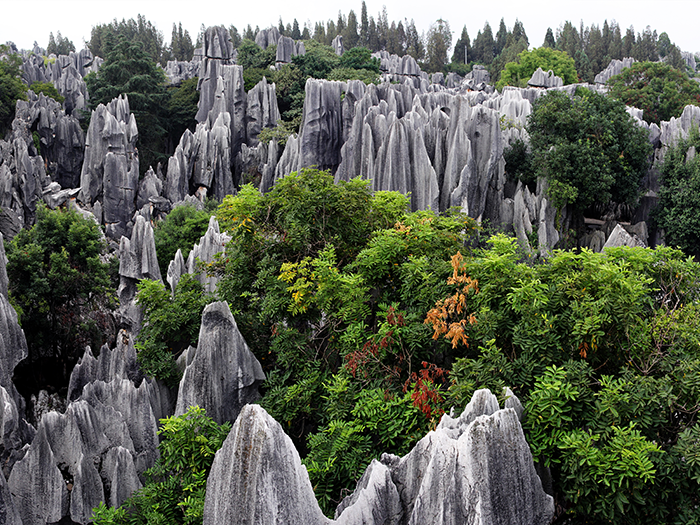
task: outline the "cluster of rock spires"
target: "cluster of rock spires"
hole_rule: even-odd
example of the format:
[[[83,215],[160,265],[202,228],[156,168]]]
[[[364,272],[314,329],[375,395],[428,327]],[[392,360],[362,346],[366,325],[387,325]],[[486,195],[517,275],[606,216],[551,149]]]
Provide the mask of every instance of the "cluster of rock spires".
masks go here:
[[[57,90],[65,99],[63,105],[65,112],[69,115],[75,111],[87,109],[88,94],[84,78],[88,73],[98,71],[102,63],[102,58],[95,56],[86,48],[78,52],[72,52],[68,55],[50,56],[48,63],[44,63],[44,57],[37,53],[33,53],[23,59],[22,78],[29,86],[34,82],[52,83]]]
[[[143,484],[143,473],[158,459],[158,419],[181,413],[194,404],[202,407],[219,422],[234,421],[244,404],[258,399],[258,385],[264,378],[260,364],[249,350],[226,303],[213,303],[204,310],[197,348],[190,347],[179,360],[184,373],[177,389],[173,390],[158,382],[143,377],[137,363],[133,331],[123,329],[118,335],[115,349],[103,345],[96,359],[89,346],[72,372],[67,395],[68,404],[64,412],[49,411],[42,416],[36,429],[24,420],[24,402],[12,383],[12,372],[17,363],[27,356],[26,340],[8,301],[4,251],[0,250],[0,385],[2,433],[1,452],[4,470],[0,474],[0,508],[6,524],[90,523],[93,508],[103,501],[112,506],[118,506]],[[124,303],[123,290],[139,279],[160,279],[151,224],[139,216],[130,239],[121,238],[120,266],[122,310],[134,311],[133,297]],[[201,254],[214,234],[209,232],[200,243]],[[216,370],[216,380],[212,382],[212,370]],[[212,225],[211,231],[218,230],[218,225]]]
[[[205,32],[203,45],[184,72],[174,63],[171,78],[181,78],[197,71],[200,96],[195,133],[186,130],[166,168],[149,171],[144,180],[138,181],[137,127],[125,97],[96,108],[84,144],[78,123],[42,94],[21,106],[10,146],[0,144],[2,180],[0,188],[0,229],[8,238],[33,221],[36,202],[42,198],[53,207],[69,200],[92,212],[110,239],[117,241],[123,235],[129,237],[138,215],[152,221],[193,195],[200,200],[232,194],[243,181],[259,177],[261,191],[268,191],[278,179],[299,168],[313,166],[333,171],[338,181],[358,176],[373,180],[373,188],[411,192],[412,208],[442,210],[457,204],[472,216],[514,232],[527,249],[535,231],[540,250],[554,247],[567,226],[566,215],[555,228],[554,213],[546,197],[544,183],[532,189],[506,181],[502,151],[516,140],[529,140],[524,129],[533,101],[548,89],[574,90],[576,85],[562,86],[559,77],[537,70],[526,89],[506,87],[501,94],[488,85],[488,72],[478,65],[465,77],[424,74],[412,57],[377,53],[384,83],[367,86],[358,81],[340,82],[308,79],[301,126],[282,149],[275,139],[263,144],[257,139],[261,129],[275,127],[279,119],[275,86],[264,79],[246,94],[242,68],[235,64],[236,55],[225,27],[211,27]],[[640,111],[629,110],[649,132],[659,160],[680,124],[663,122],[664,131],[643,121]],[[259,32],[255,40],[262,48],[275,44],[285,60],[299,50],[273,27]],[[635,220],[644,221],[656,198],[657,176],[650,172],[646,195]],[[615,61],[588,88],[603,90],[602,82],[633,60]],[[71,67],[82,72],[90,68],[90,55],[72,54]],[[35,129],[41,137],[41,157],[33,146],[32,133]],[[335,52],[342,53],[342,39],[336,39]],[[29,62],[27,71],[40,71]],[[75,188],[80,167],[80,189]]]
[[[338,505],[334,521],[323,516],[316,500],[306,471],[293,444],[280,425],[259,406],[249,405],[243,409],[222,447],[217,453],[208,479],[204,513],[204,525],[213,525],[221,523],[315,525],[336,523],[340,525],[457,524],[513,524],[542,525],[550,523],[554,513],[553,498],[544,492],[519,422],[518,402],[511,392],[505,409],[500,409],[496,397],[487,390],[478,390],[458,419],[445,415],[435,430],[430,432],[403,458],[384,453],[380,461],[373,460],[358,483],[355,491]]]

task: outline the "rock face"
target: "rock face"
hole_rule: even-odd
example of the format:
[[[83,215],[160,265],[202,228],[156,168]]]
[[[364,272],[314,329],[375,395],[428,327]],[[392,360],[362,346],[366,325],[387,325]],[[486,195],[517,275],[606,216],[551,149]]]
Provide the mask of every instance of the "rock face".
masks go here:
[[[139,215],[136,220],[130,239],[122,237],[120,243],[119,252],[120,268],[119,266],[120,283],[117,293],[120,303],[121,325],[129,330],[136,336],[140,330],[143,316],[141,309],[135,302],[137,290],[137,284],[141,279],[162,280],[156,254],[152,225]]]
[[[236,161],[245,144],[250,149],[258,144],[257,136],[263,128],[276,126],[279,116],[274,84],[268,84],[265,78],[246,94],[244,87],[242,66],[233,65],[233,50],[225,27],[208,28],[205,35],[204,56],[200,63],[199,80],[200,99],[196,118],[198,124],[194,135],[188,130],[183,134],[174,154],[169,160],[163,194],[173,204],[194,193],[219,199],[234,192],[241,179],[242,173],[234,171]]]
[[[281,36],[278,29],[273,26],[272,27],[258,31],[255,37],[255,43],[263,49],[266,49],[268,46],[277,44]]]
[[[544,88],[563,87],[563,78],[556,76],[552,70],[544,72],[539,66],[528,82],[528,86]]]
[[[333,40],[331,45],[338,56],[342,56],[344,52],[343,38],[342,35],[336,35],[336,36]]]
[[[191,406],[198,406],[205,409],[208,415],[220,424],[226,421],[234,421],[243,406],[258,399],[258,383],[265,379],[261,366],[249,349],[239,330],[226,302],[215,302],[204,308],[197,349],[190,348],[187,352],[186,367],[179,388],[176,415],[184,414]]]
[[[81,190],[79,196],[80,201],[94,209],[98,201],[102,214],[95,213],[100,222],[105,225],[105,234],[112,239],[118,239],[123,235],[130,235],[131,220],[136,208],[136,198],[139,176],[139,163],[135,145],[138,137],[138,131],[134,115],[130,113],[128,98],[120,96],[105,106],[101,104],[93,111],[85,143],[85,155],[80,178]]]
[[[157,457],[157,430],[155,414],[162,414],[163,399],[157,385],[141,378],[136,366],[136,353],[127,332],[121,332],[116,349],[102,348],[98,359],[94,358],[89,348],[71,376],[69,396],[72,400],[64,414],[49,412],[42,417],[36,436],[28,447],[22,460],[16,463],[7,482],[24,523],[54,523],[69,517],[72,522],[84,524],[89,522],[94,507],[102,501],[116,507],[141,486],[141,474],[154,464]]]
[[[43,56],[32,54],[23,59],[22,72],[22,78],[29,86],[33,82],[51,82],[57,90],[65,99],[63,107],[67,115],[71,115],[74,111],[87,109],[88,95],[84,77],[88,73],[99,70],[101,59],[93,56],[89,49],[84,49],[79,52],[72,52],[68,55],[55,56],[53,61],[45,65]]]
[[[291,63],[293,57],[299,55],[305,55],[305,48],[303,42],[295,42],[292,38],[284,36],[280,36],[277,42],[276,53],[276,65],[279,69],[283,65]]]
[[[7,292],[7,285],[6,260],[2,236],[0,233],[0,461],[2,461],[2,469],[8,474],[14,463],[22,455],[21,448],[34,437],[34,430],[25,420],[25,401],[17,390],[12,380],[15,367],[28,356],[28,349],[24,333],[18,322],[16,312],[9,302]],[[0,499],[3,492],[0,488]]]
[[[621,60],[613,59],[606,68],[595,76],[594,81],[597,84],[604,84],[612,77],[621,73],[623,69],[628,68],[636,61],[631,57],[626,57]]]
[[[340,503],[333,523],[323,516],[317,504],[306,472],[293,445],[280,426],[260,406],[250,405],[245,407],[221,449],[217,453],[208,479],[203,524],[238,523],[341,524],[345,525],[434,524],[548,524],[554,513],[553,499],[544,492],[518,419],[515,401],[511,401],[513,408],[499,409],[496,397],[486,390],[479,390],[457,419],[445,415],[436,429],[423,438],[404,458],[384,454],[381,460],[372,462],[359,482],[355,492]]]

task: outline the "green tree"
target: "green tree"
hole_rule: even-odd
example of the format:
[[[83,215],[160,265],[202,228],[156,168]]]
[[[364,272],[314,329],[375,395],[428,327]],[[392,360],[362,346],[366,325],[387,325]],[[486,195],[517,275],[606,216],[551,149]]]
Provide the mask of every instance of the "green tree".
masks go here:
[[[49,42],[47,46],[47,54],[63,55],[67,55],[71,52],[75,52],[75,47],[72,41],[62,36],[59,30],[55,38],[52,32],[50,33],[49,38]]]
[[[578,80],[574,60],[564,52],[546,47],[541,47],[530,51],[524,50],[519,54],[516,62],[509,62],[506,66],[497,85],[497,89],[502,89],[506,85],[513,85],[523,87],[527,86],[527,82],[538,67],[545,71],[553,70],[554,74],[562,78],[565,84],[576,83]]]
[[[184,81],[178,86],[169,86],[167,89],[168,98],[165,121],[167,132],[167,146],[166,151],[169,153],[174,151],[183,133],[188,129],[193,132],[196,130],[196,124],[195,116],[198,108],[199,92],[197,89],[198,77],[194,77]]]
[[[536,175],[547,179],[549,186],[548,193],[557,207],[570,203],[580,213],[594,203],[606,203],[611,200],[618,202],[634,203],[639,195],[640,182],[648,167],[651,150],[646,131],[638,126],[627,112],[623,103],[580,87],[573,97],[558,91],[551,91],[536,100],[527,127],[530,137]]]
[[[646,121],[659,124],[663,120],[669,121],[671,117],[679,117],[687,104],[700,105],[700,86],[681,71],[664,62],[634,62],[630,68],[625,68],[620,74],[613,77],[608,81],[609,95],[627,104],[643,110],[643,116]]]
[[[152,61],[159,62],[164,66],[170,55],[169,50],[165,47],[163,34],[149,21],[140,13],[135,20],[133,18],[128,20],[123,19],[119,23],[116,18],[111,23],[93,26],[90,39],[87,45],[93,55],[102,57],[106,59],[111,52],[113,47],[118,45],[122,37],[131,43],[140,43],[143,49],[150,57]]]
[[[27,100],[26,87],[21,80],[20,75],[20,70],[22,62],[21,57],[16,54],[9,54],[7,45],[0,45],[0,75],[0,137],[3,137],[11,127],[12,121],[14,120],[16,103],[17,100]]]
[[[681,139],[666,152],[661,169],[661,185],[659,191],[659,203],[655,211],[655,217],[659,227],[664,228],[667,243],[679,247],[690,255],[700,258],[700,241],[697,233],[700,229],[700,156],[688,153],[692,147],[694,152],[700,148],[700,134],[695,126],[687,139]]]
[[[145,473],[146,483],[119,508],[108,508],[103,502],[93,510],[93,522],[97,525],[202,524],[207,476],[212,466],[216,451],[220,449],[231,428],[230,423],[219,425],[206,415],[204,409],[192,406],[184,415],[161,419],[159,451],[160,455],[154,466]]]
[[[207,209],[199,211],[194,205],[186,204],[175,207],[164,220],[155,224],[154,233],[155,246],[158,257],[161,275],[166,275],[169,262],[173,259],[178,249],[182,251],[185,260],[193,246],[206,232],[212,211]]]
[[[167,132],[165,120],[168,96],[165,87],[165,74],[149,56],[138,41],[131,42],[120,36],[119,41],[108,54],[98,73],[87,75],[86,82],[90,95],[90,105],[94,110],[100,103],[106,104],[121,94],[128,96],[130,109],[135,116],[139,132],[138,145],[141,172],[145,173],[149,167],[156,168],[158,162],[167,162],[166,145]]]
[[[62,104],[65,99],[56,89],[53,83],[47,82],[33,82],[30,86],[30,90],[37,94],[42,93],[48,97],[52,98],[58,102]]]
[[[201,316],[205,306],[213,300],[211,296],[204,293],[202,285],[192,274],[184,274],[178,282],[173,295],[165,287],[162,282],[145,279],[138,284],[137,302],[144,310],[144,323],[135,345],[138,353],[137,358],[141,370],[147,375],[161,380],[170,386],[176,386],[180,379],[175,363],[176,358],[190,345],[196,346]]]
[[[462,30],[461,35],[459,39],[455,44],[454,51],[452,57],[452,62],[455,63],[466,64],[470,57],[470,49],[471,45],[468,33],[465,25]]]
[[[427,60],[426,66],[430,72],[442,72],[445,66],[448,62],[448,51],[451,47],[452,39],[449,23],[443,19],[439,19],[431,26],[428,32],[426,44]]]
[[[551,28],[548,28],[545,37],[542,47],[546,47],[554,49],[556,45],[556,42]]]
[[[192,59],[194,52],[194,46],[188,31],[182,29],[182,25],[180,22],[177,27],[174,23],[171,36],[170,51],[170,56],[172,60],[185,61],[189,61]]]
[[[83,353],[86,343],[97,349],[108,340],[107,320],[99,308],[109,306],[110,264],[101,261],[106,249],[104,237],[96,223],[79,215],[75,211],[51,210],[39,205],[36,223],[32,228],[22,230],[7,246],[7,267],[10,297],[18,312],[27,340],[29,356],[24,367],[29,374],[39,376],[43,369],[55,374],[50,380],[54,386],[65,385],[73,365]]]

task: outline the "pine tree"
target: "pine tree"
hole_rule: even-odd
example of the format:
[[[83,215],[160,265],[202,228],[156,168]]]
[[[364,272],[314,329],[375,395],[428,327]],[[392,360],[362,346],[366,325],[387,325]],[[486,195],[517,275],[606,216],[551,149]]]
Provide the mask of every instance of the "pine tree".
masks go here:
[[[471,46],[469,36],[465,25],[462,30],[461,35],[459,39],[455,44],[454,50],[451,61],[454,63],[462,64],[466,64],[468,62],[465,59],[465,50],[467,59],[471,59]]]
[[[556,43],[553,32],[551,28],[548,28],[546,34],[543,45],[543,47],[546,47],[554,49],[556,47]]]

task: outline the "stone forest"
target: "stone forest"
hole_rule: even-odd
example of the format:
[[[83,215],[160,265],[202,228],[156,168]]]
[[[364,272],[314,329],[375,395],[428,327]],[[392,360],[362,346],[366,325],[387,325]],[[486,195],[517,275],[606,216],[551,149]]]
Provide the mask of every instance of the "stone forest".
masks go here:
[[[58,31],[45,49],[19,50],[11,41],[0,49],[0,524],[337,524],[350,525],[467,524],[687,524],[700,522],[700,224],[700,81],[695,55],[679,49],[665,32],[563,22],[536,47],[520,22],[493,30],[488,23],[471,40],[465,27],[456,43],[445,19],[420,35],[412,21],[390,22],[385,10],[375,18],[363,10],[324,22],[252,28],[203,27],[196,40],[174,24],[171,43],[144,17],[95,26],[81,51]]]

